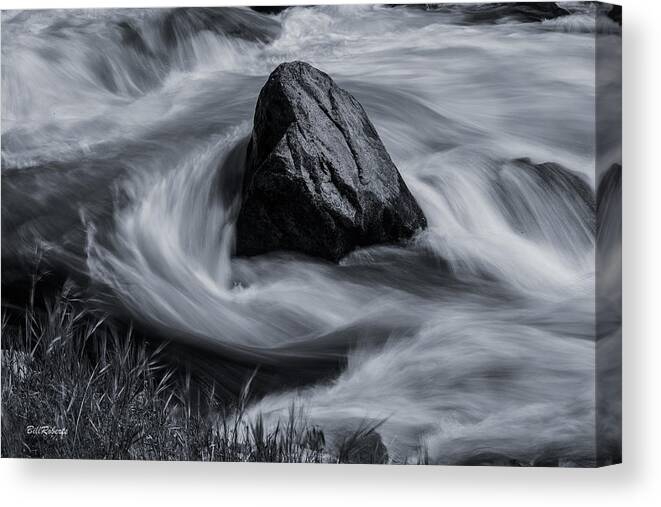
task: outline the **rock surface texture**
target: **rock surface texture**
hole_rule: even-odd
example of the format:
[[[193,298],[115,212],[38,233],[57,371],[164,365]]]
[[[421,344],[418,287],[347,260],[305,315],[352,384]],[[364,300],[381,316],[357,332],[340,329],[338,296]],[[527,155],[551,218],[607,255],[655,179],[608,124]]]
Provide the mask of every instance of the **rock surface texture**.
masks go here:
[[[294,251],[335,261],[357,247],[400,241],[410,237],[419,229],[426,227],[426,219],[391,159],[362,107],[353,96],[336,85],[328,75],[303,62],[292,62],[279,65],[272,73],[260,93],[256,106],[252,136],[248,148],[243,188],[243,200],[237,223],[237,254],[247,256],[280,250]]]

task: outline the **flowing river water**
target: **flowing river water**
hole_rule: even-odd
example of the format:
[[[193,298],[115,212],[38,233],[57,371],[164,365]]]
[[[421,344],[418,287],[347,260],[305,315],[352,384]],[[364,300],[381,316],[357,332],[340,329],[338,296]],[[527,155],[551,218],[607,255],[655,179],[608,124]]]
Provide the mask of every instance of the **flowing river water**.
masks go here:
[[[38,240],[66,265],[90,277],[137,319],[195,345],[215,347],[250,363],[303,369],[327,358],[346,358],[340,372],[293,387],[276,387],[249,408],[272,422],[285,415],[294,401],[332,437],[349,428],[384,421],[378,431],[391,456],[403,462],[424,448],[433,463],[466,463],[490,454],[524,462],[590,463],[595,451],[595,216],[584,190],[594,193],[602,168],[595,168],[595,28],[583,13],[535,24],[509,20],[479,25],[463,23],[460,9],[439,11],[364,6],[291,8],[275,16],[231,8],[219,22],[214,11],[124,10],[3,12],[2,26],[3,261],[26,254]],[[252,258],[233,258],[234,223],[245,144],[259,90],[277,63],[301,59],[322,70],[361,102],[430,224],[405,245],[384,245],[352,252],[337,265],[283,252]],[[552,187],[533,164],[560,163],[571,176]],[[606,19],[599,29],[604,38],[619,37],[618,26]],[[617,152],[606,163],[620,162]]]

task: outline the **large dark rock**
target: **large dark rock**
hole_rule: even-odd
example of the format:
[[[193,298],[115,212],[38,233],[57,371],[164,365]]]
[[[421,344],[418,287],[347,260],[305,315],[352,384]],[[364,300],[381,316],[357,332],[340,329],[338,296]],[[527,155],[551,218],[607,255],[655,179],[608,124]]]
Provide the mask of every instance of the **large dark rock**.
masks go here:
[[[426,219],[401,177],[362,107],[353,96],[336,85],[328,75],[303,62],[292,62],[278,65],[259,94],[256,108],[252,136],[248,149],[243,188],[243,201],[237,223],[237,254],[248,256],[279,250],[295,251],[336,261],[356,247],[399,241],[410,237],[419,229],[426,227]]]

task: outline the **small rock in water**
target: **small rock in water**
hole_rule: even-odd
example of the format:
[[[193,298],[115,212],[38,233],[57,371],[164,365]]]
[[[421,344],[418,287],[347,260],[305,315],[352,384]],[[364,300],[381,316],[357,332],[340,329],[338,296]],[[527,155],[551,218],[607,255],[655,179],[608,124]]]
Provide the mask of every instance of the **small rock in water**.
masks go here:
[[[362,107],[352,95],[336,85],[328,75],[303,62],[292,62],[278,65],[260,92],[255,112],[253,132],[248,148],[242,205],[237,222],[237,255],[251,256],[278,250],[293,251],[337,261],[354,248],[383,243],[393,243],[409,238],[417,231],[426,227],[426,219],[391,159]]]
[[[388,463],[389,459],[388,451],[382,440],[381,436],[375,431],[359,431],[340,442],[338,450],[338,460],[340,463],[361,464],[383,464]]]

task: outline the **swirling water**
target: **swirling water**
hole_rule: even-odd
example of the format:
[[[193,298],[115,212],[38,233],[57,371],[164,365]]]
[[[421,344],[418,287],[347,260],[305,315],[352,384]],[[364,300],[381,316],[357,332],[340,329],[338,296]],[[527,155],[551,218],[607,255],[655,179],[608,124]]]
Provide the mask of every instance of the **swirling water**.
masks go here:
[[[155,10],[3,12],[2,116],[3,165],[5,173],[34,172],[41,176],[31,189],[11,184],[12,195],[3,193],[3,220],[17,212],[10,202],[37,189],[43,212],[33,221],[18,222],[15,238],[3,232],[3,250],[17,251],[26,237],[40,237],[112,293],[137,318],[198,345],[215,347],[255,364],[266,362],[276,368],[308,368],[320,359],[346,357],[346,365],[332,380],[324,377],[298,388],[274,388],[249,409],[275,422],[296,401],[331,438],[363,424],[384,421],[378,430],[392,458],[405,462],[425,447],[433,463],[467,463],[491,455],[527,462],[587,463],[594,454],[595,236],[593,210],[572,184],[552,192],[519,159],[560,163],[595,189],[595,39],[578,14],[565,22],[465,25],[452,13],[369,6],[293,8],[275,17],[240,9],[225,11],[232,22],[210,30],[205,15]],[[406,244],[381,246],[355,251],[336,265],[284,252],[247,259],[231,257],[245,141],[249,135],[256,97],[270,71],[280,62],[299,59],[321,68],[359,99],[428,219],[429,227]],[[80,252],[66,233],[80,229]]]

